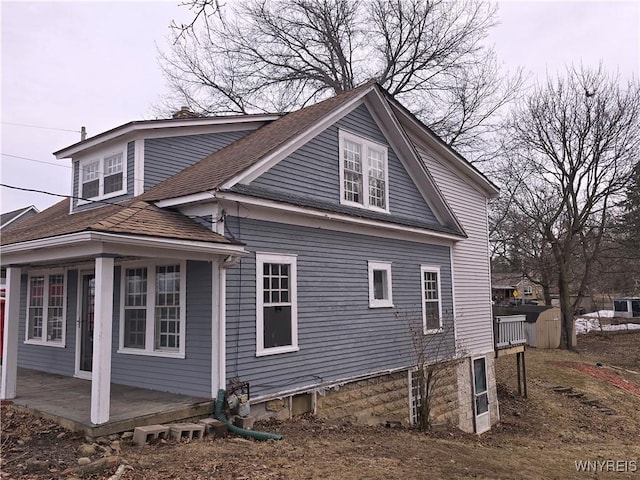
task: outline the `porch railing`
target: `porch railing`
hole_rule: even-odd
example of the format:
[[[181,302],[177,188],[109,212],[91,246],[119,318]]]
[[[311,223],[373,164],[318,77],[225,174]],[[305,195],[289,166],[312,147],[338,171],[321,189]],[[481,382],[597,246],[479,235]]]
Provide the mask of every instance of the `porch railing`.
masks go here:
[[[526,320],[526,315],[514,315],[512,316],[498,316],[494,318],[494,340],[496,349],[502,349],[526,344],[525,324]]]

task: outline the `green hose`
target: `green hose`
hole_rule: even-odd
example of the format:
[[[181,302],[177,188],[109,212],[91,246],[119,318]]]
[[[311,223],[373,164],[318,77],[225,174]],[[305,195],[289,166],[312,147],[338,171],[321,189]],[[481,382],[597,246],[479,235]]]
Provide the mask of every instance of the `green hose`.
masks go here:
[[[224,389],[220,389],[215,404],[214,418],[226,424],[229,431],[240,436],[252,438],[258,440],[266,440],[270,439],[277,440],[281,440],[282,436],[278,434],[249,430],[240,428],[232,424],[226,417],[223,412],[224,398],[226,393]]]

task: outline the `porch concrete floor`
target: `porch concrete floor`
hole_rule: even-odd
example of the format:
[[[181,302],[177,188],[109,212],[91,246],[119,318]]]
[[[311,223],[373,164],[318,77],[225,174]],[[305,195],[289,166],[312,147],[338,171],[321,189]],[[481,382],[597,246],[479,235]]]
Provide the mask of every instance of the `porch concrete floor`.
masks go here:
[[[175,422],[187,419],[208,416],[213,412],[214,399],[186,396],[140,388],[111,384],[110,420],[105,424],[95,425],[90,421],[91,401],[91,381],[28,369],[19,368],[17,378],[17,397],[12,400],[14,404],[26,407],[43,416],[54,420],[66,428],[76,431],[83,431],[87,436],[94,437],[131,430],[137,426]]]

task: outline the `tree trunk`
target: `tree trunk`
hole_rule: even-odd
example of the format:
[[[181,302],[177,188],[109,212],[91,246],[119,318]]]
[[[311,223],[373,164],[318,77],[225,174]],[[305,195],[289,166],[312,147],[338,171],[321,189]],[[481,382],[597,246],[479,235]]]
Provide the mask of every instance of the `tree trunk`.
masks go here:
[[[560,301],[560,307],[562,312],[561,333],[561,338],[560,347],[564,349],[575,350],[576,345],[574,331],[574,320],[568,281],[566,273],[566,266],[562,265],[559,269],[559,277],[558,281]]]
[[[550,287],[548,284],[543,284],[545,285],[542,285],[544,301],[546,306],[551,306],[552,304],[551,294]]]

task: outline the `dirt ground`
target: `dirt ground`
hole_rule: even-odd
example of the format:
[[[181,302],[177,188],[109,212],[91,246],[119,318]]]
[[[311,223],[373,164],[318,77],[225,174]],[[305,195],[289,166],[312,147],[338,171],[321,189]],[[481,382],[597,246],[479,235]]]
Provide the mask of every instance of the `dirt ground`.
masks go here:
[[[401,427],[365,427],[324,422],[305,415],[288,422],[268,422],[257,424],[254,428],[283,434],[283,441],[258,442],[234,437],[198,440],[188,443],[171,440],[138,447],[126,440],[104,441],[92,458],[110,454],[127,464],[119,470],[121,480],[166,479],[222,479],[245,480],[288,479],[537,479],[640,478],[640,393],[640,335],[640,330],[632,333],[593,333],[579,336],[578,353],[529,349],[526,354],[528,385],[528,399],[517,395],[515,356],[498,358],[497,372],[501,422],[490,431],[480,436],[463,433],[455,429],[425,433]],[[78,451],[86,440],[10,405],[2,405],[2,478],[47,479],[74,478],[73,473],[65,470],[77,466]],[[114,463],[101,473],[85,475],[85,478],[107,479],[117,471]],[[591,472],[577,471],[576,462],[590,461]],[[556,391],[559,386],[572,391]]]

